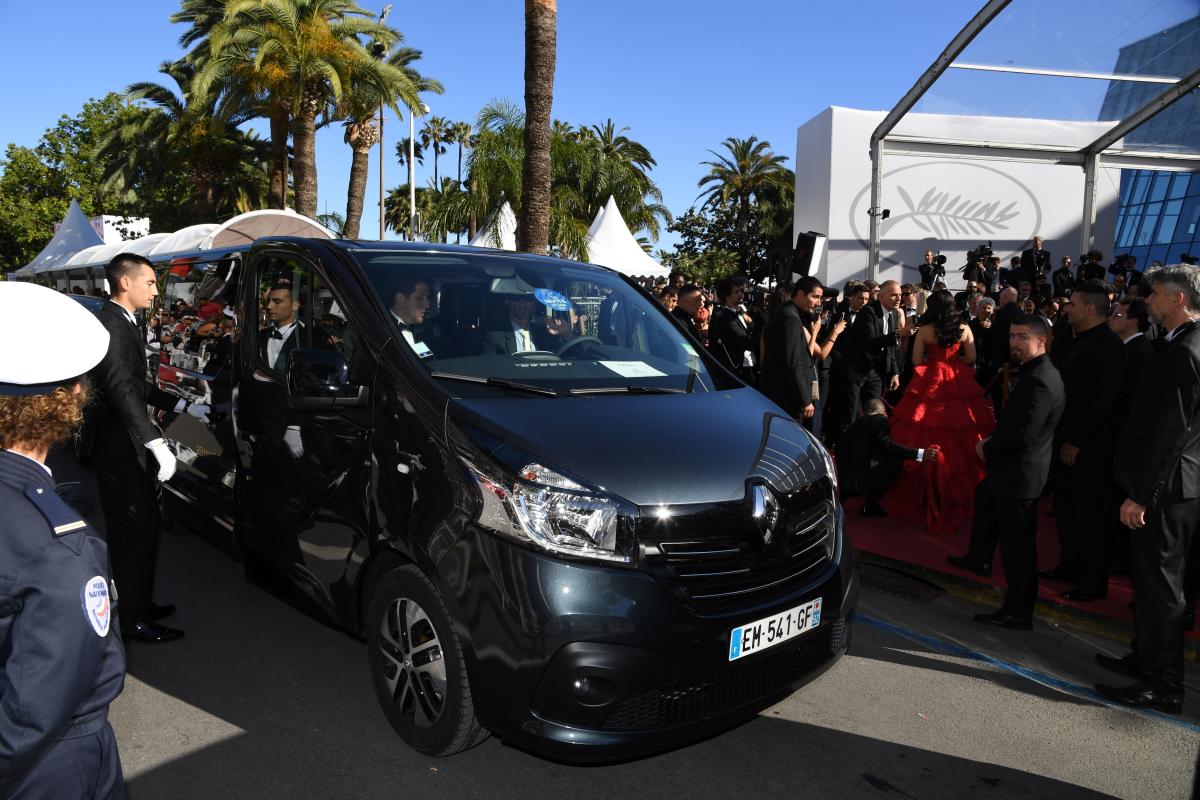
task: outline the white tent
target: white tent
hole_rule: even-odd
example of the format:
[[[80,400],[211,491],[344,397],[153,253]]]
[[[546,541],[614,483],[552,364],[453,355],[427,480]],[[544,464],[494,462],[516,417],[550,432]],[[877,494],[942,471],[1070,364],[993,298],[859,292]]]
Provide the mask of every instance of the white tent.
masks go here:
[[[324,227],[311,218],[301,215],[290,209],[275,210],[271,209],[248,212],[232,218],[219,226],[197,244],[197,249],[205,250],[249,245],[259,238],[277,236],[294,236],[324,238],[338,238],[336,233]]]
[[[180,229],[170,234],[150,251],[152,256],[163,254],[189,251],[198,249],[200,242],[217,230],[220,226],[214,223],[202,223]]]
[[[630,276],[668,277],[670,271],[645,253],[628,228],[614,200],[611,195],[606,205],[596,216],[587,244],[588,260],[593,263],[608,267]]]
[[[31,262],[15,272],[15,276],[28,277],[64,263],[80,250],[105,243],[83,214],[77,202],[73,198],[58,230],[50,241]]]
[[[503,250],[516,251],[516,237],[517,221],[514,213],[509,203],[505,201],[497,212],[491,216],[485,224],[468,243],[470,246],[498,248]]]

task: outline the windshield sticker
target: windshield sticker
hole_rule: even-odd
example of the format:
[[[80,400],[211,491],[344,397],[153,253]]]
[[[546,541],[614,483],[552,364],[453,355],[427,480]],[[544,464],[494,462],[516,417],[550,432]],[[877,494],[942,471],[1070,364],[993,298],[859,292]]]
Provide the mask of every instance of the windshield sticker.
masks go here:
[[[572,308],[572,303],[567,297],[555,291],[544,288],[539,288],[534,291],[534,296],[538,301],[549,309],[555,311],[570,311]]]
[[[680,342],[683,348],[689,355],[694,356],[698,356],[697,352],[694,349],[689,343],[685,342]]]
[[[632,378],[641,377],[665,377],[666,374],[641,361],[599,361],[598,363],[622,377]]]

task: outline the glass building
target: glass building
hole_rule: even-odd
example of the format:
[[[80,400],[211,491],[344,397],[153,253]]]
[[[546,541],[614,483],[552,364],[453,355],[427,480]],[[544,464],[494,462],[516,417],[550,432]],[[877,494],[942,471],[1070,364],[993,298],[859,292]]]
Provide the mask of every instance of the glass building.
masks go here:
[[[1178,263],[1186,256],[1200,256],[1200,173],[1161,172],[1146,170],[1126,170],[1122,172],[1114,253],[1137,256],[1139,268],[1146,268],[1151,262]],[[1200,17],[1196,17],[1121,48],[1114,73],[1182,77],[1200,65]],[[1172,152],[1200,150],[1200,93],[1194,90],[1126,136],[1126,146],[1136,150]],[[1121,119],[1147,103],[1162,90],[1162,85],[1113,81],[1107,90],[1099,119]]]

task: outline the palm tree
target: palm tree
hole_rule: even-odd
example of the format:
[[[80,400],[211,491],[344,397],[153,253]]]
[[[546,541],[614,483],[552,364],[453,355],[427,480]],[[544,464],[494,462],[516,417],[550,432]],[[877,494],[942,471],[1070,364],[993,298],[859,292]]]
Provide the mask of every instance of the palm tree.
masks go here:
[[[556,53],[556,32],[557,0],[525,0],[525,99],[524,154],[521,201],[518,219],[517,244],[519,250],[543,254],[548,249],[550,234],[551,174],[551,113]]]
[[[442,92],[442,85],[436,81],[422,77],[411,65],[421,55],[420,51],[407,47],[400,47],[384,60],[396,69],[394,76],[397,80],[394,84],[381,86],[373,80],[363,80],[356,74],[332,115],[344,118],[344,140],[352,148],[352,160],[347,193],[346,219],[343,234],[348,238],[358,238],[369,166],[370,151],[379,141],[380,133],[375,114],[385,105],[400,115],[399,103],[410,108],[421,103],[419,92],[424,91]]]
[[[195,72],[193,66],[182,61],[162,64],[159,71],[175,80],[178,91],[153,82],[138,82],[128,87],[127,98],[133,101],[146,100],[152,106],[114,129],[97,144],[98,159],[109,165],[103,178],[104,189],[126,192],[141,178],[145,178],[144,190],[152,192],[163,177],[181,170],[192,183],[196,222],[215,222],[222,207],[237,206],[262,195],[268,144],[238,127],[249,119],[231,103],[223,103],[211,95],[198,95],[191,91]]]
[[[439,185],[438,166],[438,155],[446,153],[446,144],[452,141],[451,124],[446,118],[431,115],[424,124],[420,133],[421,144],[428,151],[432,151],[434,162],[434,185]]]
[[[207,40],[212,59],[220,59],[227,49],[264,80],[286,87],[284,94],[288,101],[295,155],[294,176],[297,212],[315,218],[317,211],[317,175],[315,159],[316,118],[330,99],[338,103],[355,78],[382,87],[393,86],[401,80],[396,67],[373,59],[363,43],[372,39],[389,49],[397,42],[399,33],[374,19],[374,15],[349,0],[227,0],[224,18],[211,29]]]
[[[697,184],[703,190],[699,196],[705,199],[705,205],[718,206],[733,204],[736,212],[740,269],[744,272],[749,271],[749,227],[751,215],[751,203],[765,200],[774,192],[787,188],[789,171],[784,167],[785,157],[772,153],[769,142],[758,140],[754,135],[747,139],[727,138],[722,144],[728,151],[728,156],[709,150],[717,160],[701,162],[709,171]]]
[[[396,157],[400,166],[405,166],[408,162],[408,157],[410,149],[410,137],[404,137],[395,143],[395,151]],[[421,142],[419,140],[412,142],[412,150],[416,164],[423,164],[424,153]]]
[[[181,47],[192,49],[185,58],[198,69],[193,84],[193,91],[205,95],[215,86],[221,86],[218,92],[237,99],[248,109],[254,109],[252,116],[265,116],[269,122],[271,157],[269,184],[266,207],[283,209],[287,207],[290,161],[288,144],[290,125],[290,102],[288,95],[290,84],[281,70],[255,69],[255,58],[243,47],[228,47],[217,57],[213,56],[208,38],[214,27],[225,19],[227,0],[182,0],[181,9],[171,16],[171,21],[190,25],[178,40]]]
[[[452,123],[449,130],[451,137],[450,141],[458,145],[457,158],[457,181],[461,189],[462,186],[462,157],[464,146],[468,149],[474,148],[474,128],[470,123],[461,121]],[[469,235],[474,235],[474,217],[468,213],[467,227]],[[461,242],[461,230],[456,233],[456,242]]]

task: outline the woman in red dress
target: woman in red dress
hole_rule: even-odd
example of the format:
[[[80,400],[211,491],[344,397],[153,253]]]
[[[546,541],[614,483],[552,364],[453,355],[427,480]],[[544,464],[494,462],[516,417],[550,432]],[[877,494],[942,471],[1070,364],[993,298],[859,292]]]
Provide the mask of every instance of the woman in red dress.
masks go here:
[[[913,347],[913,376],[891,419],[892,440],[913,448],[940,448],[941,459],[905,463],[903,473],[881,501],[888,514],[918,522],[931,532],[953,533],[972,518],[974,492],[986,472],[975,451],[976,444],[995,429],[994,413],[974,375],[975,345],[971,329],[963,323],[950,292],[941,289],[931,295]]]

